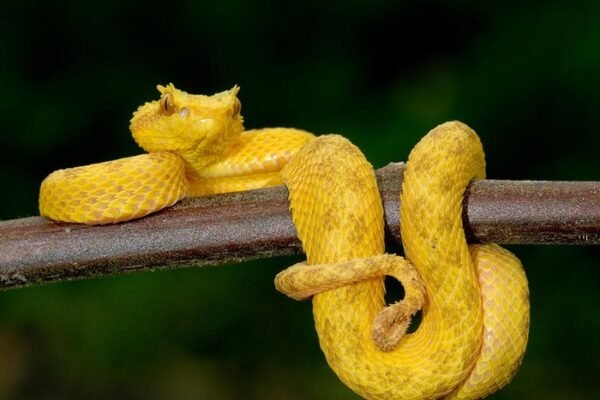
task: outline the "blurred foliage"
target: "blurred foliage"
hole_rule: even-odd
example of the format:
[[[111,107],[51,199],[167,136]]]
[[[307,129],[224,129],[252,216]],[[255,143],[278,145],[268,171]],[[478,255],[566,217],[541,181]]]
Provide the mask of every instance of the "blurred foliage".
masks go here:
[[[171,82],[190,92],[211,93],[240,84],[246,127],[293,126],[320,133],[339,132],[354,141],[377,167],[403,159],[419,138],[438,123],[457,118],[477,129],[487,150],[489,176],[502,179],[599,180],[600,133],[597,124],[600,101],[600,8],[599,2],[456,2],[332,1],[283,2],[231,0],[164,2],[85,1],[4,1],[0,15],[0,148],[1,220],[37,214],[37,185],[49,171],[140,153],[127,130],[130,114],[139,104],[156,97],[155,84]],[[357,398],[330,372],[318,347],[309,303],[296,303],[275,292],[271,281],[276,272],[296,260],[275,259],[205,270],[191,269],[58,284],[1,293],[0,301],[0,397],[4,399],[163,399],[328,399]],[[599,395],[600,339],[598,247],[514,246],[527,269],[531,289],[532,321],[528,351],[518,376],[493,399],[592,399]]]

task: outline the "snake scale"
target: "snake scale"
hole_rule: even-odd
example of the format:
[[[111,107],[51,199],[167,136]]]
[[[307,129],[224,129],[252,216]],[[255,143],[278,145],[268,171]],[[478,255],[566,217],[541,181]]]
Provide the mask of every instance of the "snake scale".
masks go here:
[[[173,204],[185,197],[261,188],[284,183],[288,187],[293,220],[308,260],[280,272],[274,281],[278,290],[296,299],[312,298],[315,323],[321,347],[330,366],[344,383],[366,399],[478,399],[497,391],[511,380],[520,365],[528,340],[529,308],[527,278],[517,257],[495,244],[467,246],[462,226],[462,197],[470,180],[485,178],[483,149],[475,132],[461,122],[448,122],[433,129],[416,145],[409,155],[401,193],[401,233],[405,257],[385,253],[383,211],[372,166],[352,143],[338,134],[315,137],[309,132],[288,128],[272,128],[244,131],[237,87],[211,96],[187,94],[171,85],[158,87],[160,99],[143,104],[134,113],[130,126],[135,141],[149,153],[108,162],[55,171],[42,182],[40,193],[40,214],[54,220],[91,224],[108,224],[139,218]],[[385,305],[385,275],[401,281],[405,297],[395,304]],[[423,318],[415,332],[406,333],[412,318],[421,309]]]

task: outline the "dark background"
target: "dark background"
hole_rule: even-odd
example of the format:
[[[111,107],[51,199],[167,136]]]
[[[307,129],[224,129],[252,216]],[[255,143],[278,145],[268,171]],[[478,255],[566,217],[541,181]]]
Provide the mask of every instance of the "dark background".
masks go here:
[[[0,14],[0,220],[36,215],[39,182],[51,171],[140,153],[127,129],[131,113],[140,103],[157,97],[155,84],[172,82],[182,89],[207,94],[240,84],[246,127],[293,126],[319,133],[338,132],[352,139],[376,167],[405,159],[411,147],[430,129],[445,120],[460,119],[478,131],[487,151],[488,176],[503,179],[600,180],[598,111],[600,104],[600,4],[571,1],[506,2],[493,6],[474,2],[311,1],[307,2],[182,1],[177,4],[106,0],[102,1],[2,2]],[[10,291],[0,294],[0,399],[201,399],[356,399],[327,367],[314,334],[310,303],[296,303],[273,290],[273,275],[298,259],[282,258],[202,270],[190,269],[133,275]],[[532,320],[528,350],[519,374],[495,399],[592,399],[599,395],[600,347],[599,248],[556,246],[512,246],[523,260],[531,284]]]

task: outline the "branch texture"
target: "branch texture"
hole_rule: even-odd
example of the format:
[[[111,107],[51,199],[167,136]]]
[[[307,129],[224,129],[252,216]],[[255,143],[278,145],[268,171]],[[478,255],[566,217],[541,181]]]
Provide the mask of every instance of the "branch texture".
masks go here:
[[[92,226],[54,222],[38,216],[0,222],[0,289],[38,284],[59,280],[78,279],[136,271],[193,266],[208,266],[260,258],[301,253],[302,249],[288,209],[287,190],[283,185],[267,189],[188,199],[162,211],[138,220],[114,225]],[[463,222],[468,242],[473,243],[536,244],[600,244],[600,182],[559,182],[482,180],[473,182],[466,191],[463,206]],[[404,163],[392,163],[376,172],[385,210],[386,240],[391,247],[398,248],[400,241],[399,200]]]

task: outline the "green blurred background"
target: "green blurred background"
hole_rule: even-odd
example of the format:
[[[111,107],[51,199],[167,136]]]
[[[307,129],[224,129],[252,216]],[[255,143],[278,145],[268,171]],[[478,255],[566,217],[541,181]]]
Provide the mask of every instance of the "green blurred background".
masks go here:
[[[460,119],[478,131],[487,150],[488,176],[501,179],[600,180],[598,111],[600,104],[600,4],[571,1],[522,2],[509,0],[495,5],[474,2],[311,1],[305,2],[183,1],[179,3],[105,0],[101,1],[4,1],[0,13],[0,186],[0,220],[36,215],[38,184],[49,171],[140,153],[127,129],[131,113],[140,103],[157,97],[155,84],[171,82],[193,93],[213,93],[240,84],[246,127],[293,126],[319,133],[338,132],[352,139],[376,167],[405,159],[411,147],[430,129],[445,120]],[[188,269],[57,284],[5,292],[0,295],[0,399],[357,399],[327,367],[314,334],[310,303],[296,303],[273,290],[274,274],[298,259],[282,258],[209,269]],[[531,283],[532,321],[528,350],[519,374],[495,399],[590,399],[599,397],[600,341],[599,248],[555,246],[516,246],[512,248],[523,260]]]

